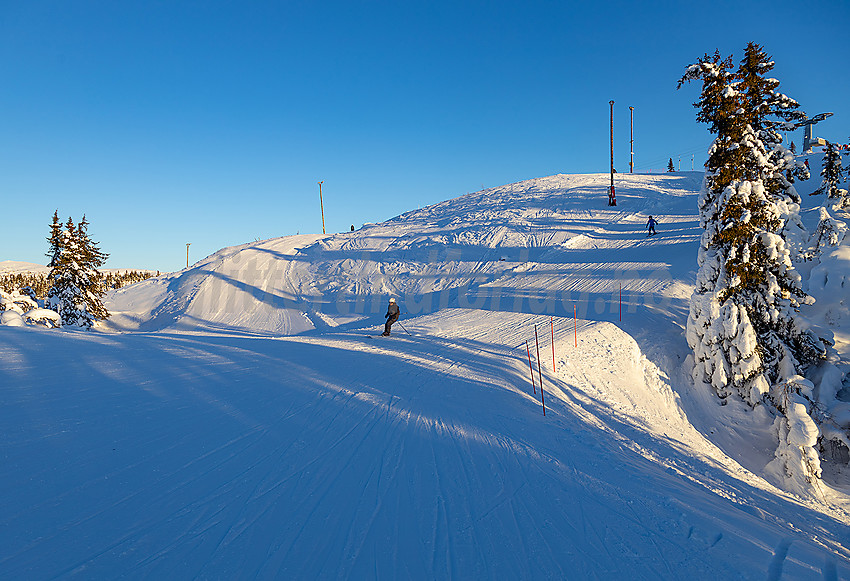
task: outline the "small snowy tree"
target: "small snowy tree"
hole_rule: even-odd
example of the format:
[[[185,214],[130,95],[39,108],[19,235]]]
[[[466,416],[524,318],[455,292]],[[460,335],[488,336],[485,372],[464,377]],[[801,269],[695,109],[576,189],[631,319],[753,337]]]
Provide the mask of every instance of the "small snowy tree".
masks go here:
[[[847,230],[846,223],[834,217],[824,205],[819,208],[820,216],[818,225],[812,237],[812,246],[809,254],[809,258],[815,259],[823,253],[825,249],[838,246],[845,237]]]
[[[105,290],[101,282],[102,278],[98,270],[107,256],[99,250],[96,243],[92,242],[87,233],[88,222],[84,217],[78,226],[69,217],[57,246],[59,253],[47,277],[51,286],[46,299],[47,307],[59,313],[63,325],[78,326],[85,329],[91,328],[95,321],[104,319],[109,316],[101,301]]]
[[[61,221],[58,216],[58,210],[55,210],[50,228],[50,234],[47,239],[49,244],[49,249],[46,256],[50,259],[47,266],[53,269],[58,263],[62,251],[64,240]]]
[[[848,205],[848,193],[846,189],[839,188],[838,184],[845,181],[842,163],[841,151],[838,145],[834,143],[827,142],[824,151],[824,155],[821,174],[823,178],[822,185],[811,195],[826,194],[827,198],[833,200],[834,204],[840,208]]]
[[[667,172],[674,172],[675,170],[675,168],[673,162],[671,157],[668,161]]]

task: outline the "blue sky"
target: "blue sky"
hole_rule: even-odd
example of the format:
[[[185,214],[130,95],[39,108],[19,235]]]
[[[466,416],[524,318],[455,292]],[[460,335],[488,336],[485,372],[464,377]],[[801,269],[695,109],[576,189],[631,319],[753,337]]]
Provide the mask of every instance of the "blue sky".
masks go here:
[[[670,156],[685,169],[701,166],[711,135],[695,121],[696,84],[676,91],[676,82],[688,64],[716,48],[738,60],[747,41],[760,42],[777,63],[773,74],[810,115],[830,110],[836,115],[817,127],[821,137],[845,143],[850,140],[847,62],[850,57],[850,3],[845,1],[801,2],[650,2],[346,1],[227,2],[223,1],[4,1],[0,1],[0,182],[4,219],[0,234],[0,259],[44,263],[49,220],[57,208],[61,217],[88,215],[91,234],[111,256],[107,267],[175,270],[185,266],[185,244],[190,241],[192,262],[222,247],[286,234],[321,232],[317,181],[322,180],[327,232],[343,231],[479,189],[552,174],[607,172],[609,99],[615,100],[615,164],[619,172],[629,171],[629,106],[635,107],[635,170],[662,169]]]

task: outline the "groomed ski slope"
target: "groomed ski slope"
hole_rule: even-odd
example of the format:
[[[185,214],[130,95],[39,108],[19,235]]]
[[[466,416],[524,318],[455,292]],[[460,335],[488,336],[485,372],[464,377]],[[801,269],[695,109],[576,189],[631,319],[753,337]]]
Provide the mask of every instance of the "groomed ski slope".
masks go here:
[[[554,176],[472,194],[349,233],[320,237],[288,237],[223,250],[185,271],[122,289],[111,296],[112,332],[58,332],[29,328],[0,328],[0,419],[5,476],[0,481],[0,578],[150,578],[617,579],[850,579],[850,515],[846,484],[825,483],[820,502],[798,500],[778,490],[760,475],[773,450],[764,417],[694,390],[686,379],[684,324],[699,232],[694,211],[700,173],[658,176],[618,176],[618,208],[605,207],[607,175]],[[404,315],[389,339],[376,337],[388,296],[398,297]],[[530,384],[527,339],[534,369],[542,369],[547,415]],[[659,218],[659,236],[647,240],[642,230],[648,213]],[[550,320],[556,330],[553,368]],[[540,362],[534,344],[534,325],[540,340]]]

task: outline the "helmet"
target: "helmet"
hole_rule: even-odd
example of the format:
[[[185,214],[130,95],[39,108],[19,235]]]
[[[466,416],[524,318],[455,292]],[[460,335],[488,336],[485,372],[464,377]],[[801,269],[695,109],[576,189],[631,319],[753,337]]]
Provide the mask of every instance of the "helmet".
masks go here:
[[[389,301],[390,303],[394,303],[396,302],[395,298],[390,298]]]

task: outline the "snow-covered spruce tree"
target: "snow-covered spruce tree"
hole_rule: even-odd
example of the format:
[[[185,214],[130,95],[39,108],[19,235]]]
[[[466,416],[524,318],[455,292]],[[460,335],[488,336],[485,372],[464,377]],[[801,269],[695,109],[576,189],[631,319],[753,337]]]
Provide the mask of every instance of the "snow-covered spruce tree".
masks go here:
[[[101,301],[104,292],[101,281],[102,277],[97,270],[107,256],[98,249],[97,244],[91,241],[87,233],[87,222],[85,218],[76,226],[70,216],[61,235],[60,252],[48,276],[51,287],[46,298],[47,307],[59,313],[63,325],[77,326],[86,329],[91,328],[95,321],[104,319],[109,316]]]
[[[76,284],[76,277],[73,271],[75,264],[72,258],[76,228],[70,216],[64,230],[60,231],[60,241],[54,245],[51,239],[51,251],[58,249],[58,253],[51,259],[51,269],[48,275],[48,283],[50,287],[45,302],[46,307],[59,313],[63,325],[75,325],[80,317],[76,307],[77,300],[80,295],[80,291]],[[51,228],[51,238],[54,231],[55,221]]]
[[[812,193],[812,195],[825,194],[837,207],[841,208],[847,206],[848,198],[848,193],[846,189],[839,188],[839,184],[845,181],[842,163],[841,151],[838,145],[834,143],[827,142],[824,151],[824,155],[821,174],[823,178],[822,185]]]
[[[47,239],[49,244],[49,249],[46,256],[50,259],[47,266],[52,269],[57,265],[62,251],[64,240],[61,221],[58,216],[58,210],[55,210],[50,227],[50,234]]]
[[[773,66],[759,46],[751,43],[738,70],[733,72],[731,57],[723,59],[718,52],[691,65],[678,84],[702,80],[697,120],[707,124],[716,137],[710,149],[703,186],[699,198],[700,223],[704,228],[698,255],[699,269],[687,327],[687,338],[694,351],[694,380],[711,386],[723,400],[736,393],[753,407],[764,402],[777,411],[785,424],[790,403],[785,388],[795,371],[824,357],[825,348],[798,317],[797,309],[805,294],[782,234],[790,213],[794,213],[796,192],[784,173],[794,165],[793,155],[782,146],[773,116],[783,120],[793,119],[798,104],[777,92],[778,81],[763,78]],[[781,445],[787,445],[789,426],[777,427]],[[813,450],[798,448],[806,459],[797,463],[809,466]],[[807,477],[818,477],[819,466],[807,471]]]
[[[82,288],[83,288],[83,301],[87,312],[93,320],[104,320],[110,316],[103,304],[102,299],[106,291],[104,278],[99,269],[102,267],[109,255],[101,251],[98,244],[91,239],[88,234],[88,227],[89,223],[84,215],[78,226],[77,231],[79,255],[78,263],[80,267]]]

